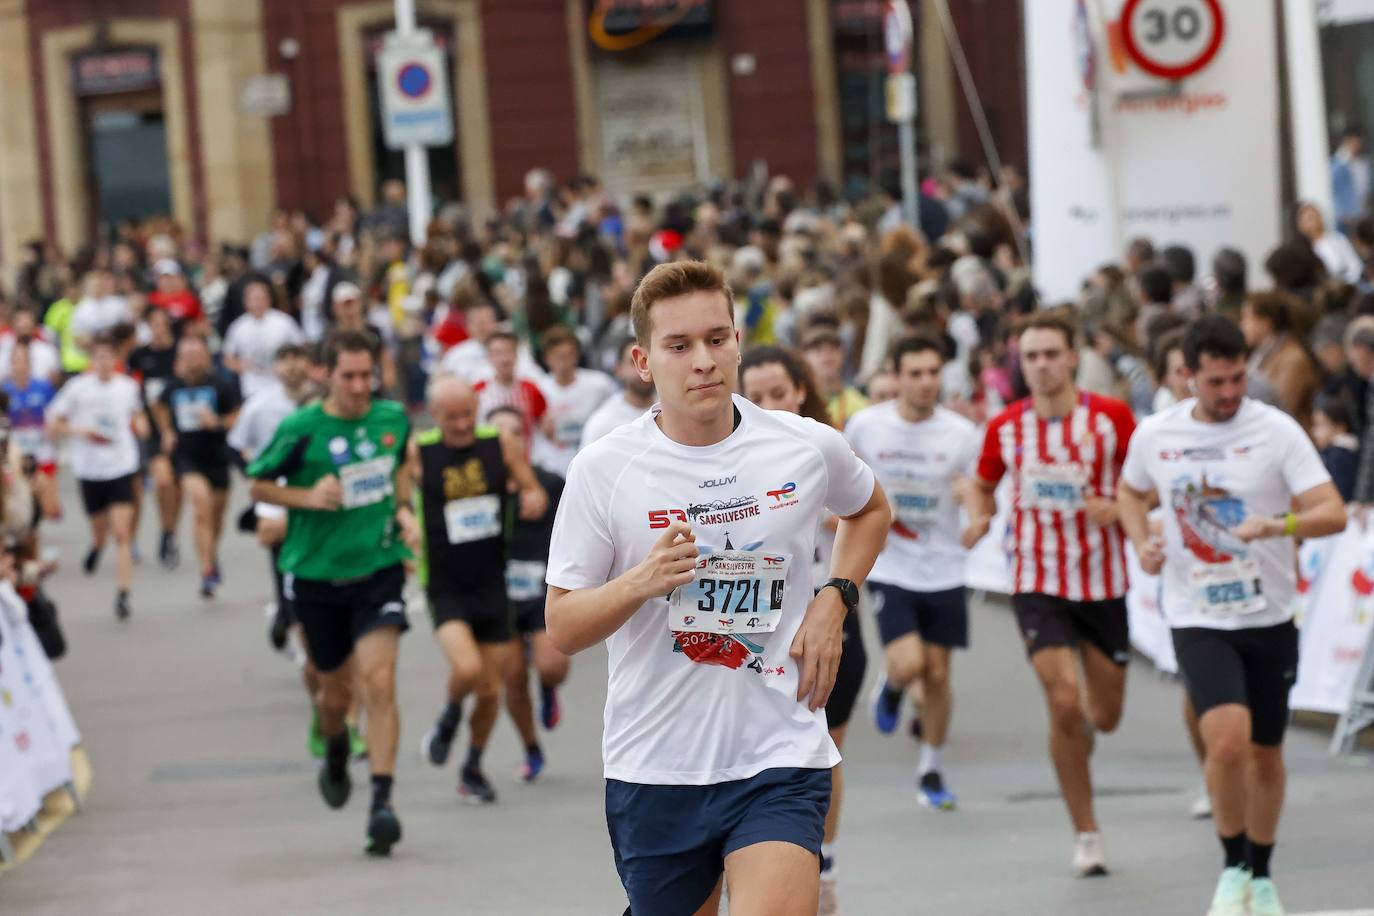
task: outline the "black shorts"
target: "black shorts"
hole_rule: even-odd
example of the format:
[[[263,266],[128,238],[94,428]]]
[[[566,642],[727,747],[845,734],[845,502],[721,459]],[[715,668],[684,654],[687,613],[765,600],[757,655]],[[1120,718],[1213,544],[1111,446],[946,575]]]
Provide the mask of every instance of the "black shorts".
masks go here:
[[[839,663],[833,688],[824,708],[826,713],[828,728],[833,729],[847,724],[861,690],[866,669],[867,657],[863,642],[858,614],[850,611],[844,619],[842,653]]]
[[[1123,597],[1096,601],[1074,601],[1041,593],[1013,594],[1011,602],[1029,657],[1043,649],[1055,647],[1077,647],[1081,641],[1088,641],[1119,666],[1127,666],[1131,657],[1126,605]]]
[[[404,568],[399,564],[386,567],[359,579],[336,581],[304,579],[287,574],[283,586],[283,591],[291,606],[296,619],[302,626],[312,661],[320,672],[328,673],[339,669],[350,657],[357,641],[371,631],[385,627],[395,627],[403,633],[408,627],[402,593],[405,581]]]
[[[1251,739],[1254,744],[1276,746],[1282,743],[1289,716],[1288,696],[1296,678],[1299,650],[1299,638],[1296,626],[1291,621],[1273,626],[1232,631],[1207,628],[1178,628],[1171,632],[1181,676],[1198,717],[1218,706],[1233,703],[1247,707],[1251,714]]]
[[[82,503],[88,516],[96,515],[107,511],[113,504],[132,504],[134,500],[134,473],[107,480],[79,480]]]
[[[437,585],[431,580],[427,592],[435,630],[449,621],[460,621],[468,624],[477,642],[492,644],[506,642],[514,638],[515,632],[504,576],[498,576],[484,584],[468,588],[460,588],[453,585]]]
[[[546,629],[545,616],[545,602],[542,598],[538,600],[511,602],[514,618],[514,630],[516,634],[522,636],[529,635]]]
[[[227,461],[223,462],[209,462],[197,459],[175,452],[172,459],[175,473],[178,478],[190,473],[198,474],[205,477],[211,488],[220,491],[224,491],[230,489],[230,466]]]
[[[869,581],[869,586],[873,594],[880,637],[884,646],[905,635],[916,633],[922,642],[950,648],[967,648],[969,644],[969,621],[965,590],[962,586],[952,589],[930,592],[913,591],[894,585]]]

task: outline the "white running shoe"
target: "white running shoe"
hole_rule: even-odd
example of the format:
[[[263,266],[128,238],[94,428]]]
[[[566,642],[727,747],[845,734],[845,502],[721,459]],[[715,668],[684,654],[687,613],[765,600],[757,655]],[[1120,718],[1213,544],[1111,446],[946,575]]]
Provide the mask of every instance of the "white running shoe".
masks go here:
[[[1190,808],[1190,816],[1194,819],[1202,820],[1212,817],[1212,807],[1209,792],[1204,784]]]
[[[1285,911],[1279,899],[1273,881],[1269,878],[1255,878],[1251,880],[1250,889],[1249,912],[1250,916],[1285,916]]]
[[[1103,842],[1100,833],[1080,833],[1076,835],[1073,856],[1073,867],[1078,877],[1088,877],[1108,875]]]
[[[1252,911],[1246,908],[1251,887],[1251,876],[1249,871],[1240,866],[1226,867],[1221,874],[1207,916],[1245,916]]]

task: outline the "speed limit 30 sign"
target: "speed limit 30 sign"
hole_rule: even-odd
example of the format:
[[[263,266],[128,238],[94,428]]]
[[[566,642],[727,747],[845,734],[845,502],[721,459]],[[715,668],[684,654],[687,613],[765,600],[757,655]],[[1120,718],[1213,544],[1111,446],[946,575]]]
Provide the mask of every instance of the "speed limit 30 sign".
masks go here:
[[[1225,33],[1224,13],[1219,0],[1127,0],[1121,14],[1121,34],[1126,53],[1134,63],[1147,73],[1163,79],[1181,80],[1204,69],[1219,52]]]

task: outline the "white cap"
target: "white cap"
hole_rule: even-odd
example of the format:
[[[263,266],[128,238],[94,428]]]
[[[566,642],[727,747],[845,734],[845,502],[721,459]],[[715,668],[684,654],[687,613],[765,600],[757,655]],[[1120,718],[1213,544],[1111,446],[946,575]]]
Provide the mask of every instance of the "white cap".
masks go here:
[[[166,275],[171,275],[178,276],[182,273],[180,265],[174,260],[169,258],[165,258],[155,262],[153,269],[154,277],[160,277]]]
[[[361,289],[354,283],[347,281],[338,283],[334,288],[331,297],[333,302],[338,302],[345,299],[356,299],[361,301],[363,297]]]

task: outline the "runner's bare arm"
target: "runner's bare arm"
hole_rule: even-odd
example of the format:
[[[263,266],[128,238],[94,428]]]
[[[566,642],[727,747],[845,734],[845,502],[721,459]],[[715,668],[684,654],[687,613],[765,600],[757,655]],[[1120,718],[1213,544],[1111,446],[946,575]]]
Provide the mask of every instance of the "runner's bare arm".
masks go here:
[[[1145,572],[1156,576],[1163,567],[1164,556],[1161,538],[1151,533],[1148,519],[1148,514],[1154,490],[1146,492],[1137,490],[1123,482],[1119,482],[1117,496],[1119,520],[1125,533],[1130,540]]]
[[[549,586],[546,601],[546,631],[555,648],[566,654],[571,655],[602,642],[621,627],[646,601],[669,594],[673,589],[692,581],[697,555],[694,536],[687,522],[674,521],[664,532],[641,563],[600,587],[572,590]]]
[[[513,437],[502,434],[500,440],[504,461],[511,477],[517,484],[519,496],[519,514],[523,520],[534,520],[542,517],[547,509],[548,501],[547,493],[539,483],[521,445]]]
[[[978,474],[970,476],[966,494],[967,502],[966,506],[969,522],[961,538],[961,543],[966,549],[970,549],[987,534],[991,521],[996,511],[995,490],[997,485],[988,481]]]
[[[338,477],[328,474],[319,479],[312,487],[292,487],[279,484],[274,480],[260,479],[254,480],[250,487],[250,495],[253,500],[282,506],[291,509],[309,509],[325,511],[332,511],[338,508],[342,501],[342,487]]]
[[[1339,493],[1334,484],[1328,481],[1297,495],[1294,499],[1296,510],[1295,517],[1291,522],[1285,517],[1272,518],[1260,516],[1249,516],[1231,531],[1245,542],[1267,538],[1292,537],[1301,539],[1321,537],[1342,532],[1347,522],[1345,507]]]
[[[800,664],[797,700],[809,698],[808,707],[813,711],[825,705],[833,688],[843,644],[843,621],[849,612],[836,588],[824,588],[812,599],[790,649],[790,656]],[[876,478],[869,500],[857,513],[839,519],[829,575],[833,578],[845,578],[859,585],[865,580],[886,540],[892,517],[887,498]]]

